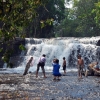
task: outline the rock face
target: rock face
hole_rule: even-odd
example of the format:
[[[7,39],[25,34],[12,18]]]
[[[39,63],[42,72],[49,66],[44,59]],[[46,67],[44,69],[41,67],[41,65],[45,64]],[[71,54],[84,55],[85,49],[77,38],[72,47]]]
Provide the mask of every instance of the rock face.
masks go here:
[[[99,39],[96,45],[99,46],[100,46],[100,41]]]
[[[11,45],[8,47],[11,48],[13,47],[14,50],[13,50],[11,58],[14,57],[18,56],[17,57],[21,54],[22,51],[19,49],[19,46],[22,45],[20,44],[25,45],[25,39],[17,38],[13,41],[11,41]],[[4,63],[2,59],[2,57],[4,53],[7,48],[6,44],[4,44],[0,43],[0,48],[3,48],[3,50],[4,51],[0,52],[0,68],[2,68]]]
[[[100,80],[98,76],[92,76],[84,77],[83,75],[83,79],[78,79],[77,74],[77,72],[69,72],[68,71],[67,76],[62,76],[60,81],[53,81],[53,78],[52,73],[46,73],[47,78],[46,79],[42,77],[42,73],[39,73],[39,77],[37,78],[35,77],[35,73],[28,74],[24,76],[20,74],[1,74],[0,77],[0,100],[100,100]]]

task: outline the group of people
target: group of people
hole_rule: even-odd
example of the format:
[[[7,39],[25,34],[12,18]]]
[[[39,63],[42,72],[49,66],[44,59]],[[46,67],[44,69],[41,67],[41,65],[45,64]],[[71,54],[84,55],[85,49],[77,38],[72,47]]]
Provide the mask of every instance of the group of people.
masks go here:
[[[61,74],[59,71],[60,68],[59,61],[57,58],[54,58],[52,62],[53,70],[54,81],[55,80],[61,80],[58,78],[62,75]],[[37,66],[36,75],[36,79],[38,77],[38,73],[41,66],[41,68],[45,79],[46,77],[45,72],[45,68],[44,68],[46,60],[46,56],[44,53],[41,58],[40,56]],[[33,66],[33,57],[31,57],[27,63],[24,71],[23,75],[26,75],[27,74],[30,67],[31,66]],[[64,71],[64,74],[66,74],[66,60],[64,56],[63,58],[63,62],[62,66]]]
[[[56,58],[54,58],[52,62],[53,69],[53,73],[52,73],[54,77],[53,80],[61,80],[58,78],[62,75],[61,74],[59,71],[60,67],[59,60]],[[46,77],[45,72],[45,68],[44,68],[46,60],[46,56],[44,53],[41,58],[40,56],[37,66],[36,75],[36,79],[38,77],[38,73],[41,66],[41,68],[45,79]],[[78,77],[81,78],[82,78],[82,73],[84,66],[84,61],[81,56],[82,55],[78,55],[77,63],[78,73]],[[26,75],[28,71],[29,68],[31,68],[29,67],[33,65],[33,58],[32,56],[26,65],[25,70],[23,74],[24,75]],[[64,73],[65,76],[66,74],[66,61],[65,57],[63,57],[63,61],[62,65]],[[96,65],[93,67],[97,68],[99,66]]]
[[[94,72],[94,71],[98,73],[99,72],[100,74],[100,67],[98,61],[94,61],[96,62],[92,62],[88,65],[87,66],[85,70],[86,70],[84,74],[86,75],[84,76],[88,76],[88,72],[91,71],[91,76]],[[79,78],[82,78],[82,74],[84,66],[84,62],[82,58],[81,59],[81,55],[79,55],[78,58],[78,68]]]

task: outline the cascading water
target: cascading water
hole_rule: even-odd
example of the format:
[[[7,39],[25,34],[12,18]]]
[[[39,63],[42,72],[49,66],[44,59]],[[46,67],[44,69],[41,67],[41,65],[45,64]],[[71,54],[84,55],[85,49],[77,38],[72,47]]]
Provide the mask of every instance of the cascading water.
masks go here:
[[[23,71],[28,60],[32,55],[34,59],[34,66],[30,68],[30,71],[34,72],[36,70],[36,66],[38,62],[39,57],[43,54],[46,54],[46,66],[45,64],[46,71],[51,71],[52,69],[52,65],[51,65],[53,58],[58,58],[59,60],[60,65],[62,65],[62,58],[65,57],[67,62],[67,70],[70,69],[75,69],[77,65],[77,55],[80,54],[81,54],[81,55],[84,60],[85,66],[86,68],[88,64],[94,61],[99,61],[100,59],[100,47],[95,45],[97,44],[98,40],[99,42],[100,37],[83,38],[76,38],[72,37],[72,38],[59,37],[59,38],[46,39],[26,38],[26,47],[27,51],[23,61],[17,68],[16,68],[12,70],[15,71],[15,70],[16,69],[16,72],[20,73],[23,72]],[[62,68],[61,69],[62,71]]]

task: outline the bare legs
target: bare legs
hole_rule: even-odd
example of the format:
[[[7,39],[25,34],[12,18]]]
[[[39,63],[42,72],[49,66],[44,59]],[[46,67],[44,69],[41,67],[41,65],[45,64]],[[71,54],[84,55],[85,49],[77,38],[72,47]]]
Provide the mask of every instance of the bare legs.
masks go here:
[[[46,78],[44,66],[41,66],[42,71],[44,76],[44,78]],[[37,68],[36,75],[36,79],[38,76],[38,72],[40,67],[38,63]]]
[[[54,76],[53,80],[61,80],[59,78],[61,77],[59,76]]]
[[[66,70],[64,70],[64,75],[66,75]]]
[[[82,72],[79,68],[78,70],[78,74],[79,78],[82,78]]]

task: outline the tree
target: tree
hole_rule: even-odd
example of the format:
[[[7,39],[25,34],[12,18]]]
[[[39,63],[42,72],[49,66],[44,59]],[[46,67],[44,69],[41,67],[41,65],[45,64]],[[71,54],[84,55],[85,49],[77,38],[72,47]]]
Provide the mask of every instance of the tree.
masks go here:
[[[64,19],[60,22],[58,26],[55,26],[55,35],[58,36],[69,36],[73,37],[71,36],[77,37],[78,35],[78,37],[82,36],[80,37],[89,36],[95,36],[99,35],[100,29],[100,11],[99,7],[100,9],[99,5],[100,6],[99,2],[100,4],[99,0],[71,0],[73,1],[72,4],[73,2],[73,7],[69,9],[67,7],[64,14],[66,15],[65,19]]]
[[[92,11],[93,14],[94,12],[95,16],[95,21],[98,27],[100,28],[100,4],[99,0],[98,1],[98,3],[95,3],[95,7]]]
[[[47,37],[51,37],[55,35],[51,33],[53,33],[52,30],[53,32],[53,27],[55,23],[57,24],[65,17],[64,14],[65,7],[64,4],[64,0],[48,0],[48,3],[44,6],[39,6],[37,9],[38,15],[37,15],[35,20],[33,20],[33,21],[29,27],[27,29],[27,33],[28,32],[30,32],[32,37],[34,37],[32,36],[44,38]],[[30,30],[28,30],[29,29],[30,27]]]
[[[4,57],[2,58],[6,58],[8,59],[8,54],[10,58],[12,52],[10,51],[13,51],[8,49],[9,45],[13,45],[11,43],[13,42],[10,42],[16,38],[14,37],[22,37],[26,34],[24,34],[24,30],[33,19],[36,18],[36,17],[38,13],[36,10],[39,6],[45,6],[45,4],[49,1],[47,0],[1,0],[0,3],[0,39],[1,44],[5,44],[7,45],[7,49],[5,50]],[[8,60],[3,59],[7,62],[9,62],[9,60]],[[3,51],[3,49],[0,49],[0,51]],[[14,48],[9,48],[12,49]]]
[[[92,12],[92,11],[95,7],[95,3],[99,2],[97,1],[99,0],[74,0],[74,5],[73,12],[75,13],[73,13],[75,17],[75,19],[77,19],[79,23],[78,27],[77,27],[76,31],[81,33],[85,35],[83,36],[94,36],[99,35],[100,28],[96,25],[95,20],[94,21],[95,16]]]

